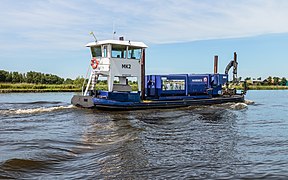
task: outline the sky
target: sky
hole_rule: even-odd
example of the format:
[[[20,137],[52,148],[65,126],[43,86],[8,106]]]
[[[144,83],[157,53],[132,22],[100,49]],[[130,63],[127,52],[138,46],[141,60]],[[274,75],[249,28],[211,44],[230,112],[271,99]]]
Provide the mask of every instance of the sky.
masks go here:
[[[85,77],[91,57],[89,49],[84,46],[95,39],[89,34],[92,30],[99,40],[112,39],[114,30],[117,36],[124,36],[125,40],[141,41],[149,46],[146,52],[146,74],[203,73],[213,73],[214,54],[219,56],[219,73],[224,72],[226,66],[233,57],[233,53],[237,51],[239,64],[238,73],[239,77],[267,78],[269,76],[288,77],[287,65],[288,31],[288,0],[167,0],[111,0],[107,1],[99,0],[87,0],[83,1],[75,0],[0,0],[0,70],[24,72],[32,71],[55,74],[61,77],[73,79],[80,76]]]

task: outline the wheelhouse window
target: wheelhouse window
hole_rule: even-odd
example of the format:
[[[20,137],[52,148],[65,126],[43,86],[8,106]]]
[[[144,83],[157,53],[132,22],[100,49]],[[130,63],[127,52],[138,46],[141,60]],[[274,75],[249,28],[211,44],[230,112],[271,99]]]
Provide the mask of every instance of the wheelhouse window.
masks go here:
[[[128,58],[131,59],[141,59],[142,49],[137,48],[129,47],[128,52]]]
[[[107,56],[108,52],[108,49],[106,45],[104,46],[103,47],[103,57],[109,57]]]
[[[125,59],[127,55],[126,46],[120,45],[112,45],[112,58],[123,58]]]
[[[91,47],[92,58],[93,57],[101,57],[102,56],[101,47]]]

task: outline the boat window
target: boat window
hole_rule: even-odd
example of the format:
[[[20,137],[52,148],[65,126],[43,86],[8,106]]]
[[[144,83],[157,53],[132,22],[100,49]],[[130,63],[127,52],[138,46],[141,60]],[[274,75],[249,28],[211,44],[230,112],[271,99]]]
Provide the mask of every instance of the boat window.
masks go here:
[[[91,47],[92,58],[93,57],[101,57],[102,55],[101,51],[101,47]]]
[[[126,46],[120,45],[112,45],[112,58],[126,58],[127,51],[126,50]]]
[[[129,47],[128,52],[128,58],[131,59],[141,59],[141,57],[142,49],[137,48]]]
[[[103,57],[107,57],[107,53],[108,49],[107,51],[107,46],[103,46]]]

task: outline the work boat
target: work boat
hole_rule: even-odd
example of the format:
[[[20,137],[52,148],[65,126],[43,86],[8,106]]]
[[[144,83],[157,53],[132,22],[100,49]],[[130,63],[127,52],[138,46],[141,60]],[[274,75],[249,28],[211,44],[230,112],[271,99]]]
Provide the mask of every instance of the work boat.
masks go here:
[[[233,81],[237,81],[237,54],[234,52],[234,58],[226,67],[225,73],[221,74],[218,73],[218,56],[214,56],[214,73],[208,74],[179,74],[157,75],[145,75],[145,49],[148,47],[143,42],[127,41],[120,37],[119,40],[106,40],[89,43],[86,46],[90,48],[92,57],[91,62],[91,71],[89,79],[82,89],[82,95],[74,95],[71,101],[73,105],[86,108],[94,108],[106,110],[132,110],[141,109],[164,108],[172,108],[192,106],[207,105],[217,104],[231,102],[244,102],[245,91],[238,93],[233,89],[228,89],[228,72],[233,66]],[[100,81],[107,81],[108,90],[99,90],[96,83]],[[133,89],[129,83],[132,80],[137,82],[137,89]]]

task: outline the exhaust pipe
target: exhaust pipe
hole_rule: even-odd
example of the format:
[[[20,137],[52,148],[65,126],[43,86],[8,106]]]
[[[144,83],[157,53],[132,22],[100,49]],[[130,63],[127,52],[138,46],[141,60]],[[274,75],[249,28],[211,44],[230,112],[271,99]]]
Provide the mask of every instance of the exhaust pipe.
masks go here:
[[[214,74],[217,74],[218,72],[218,57],[216,54],[214,57]]]

